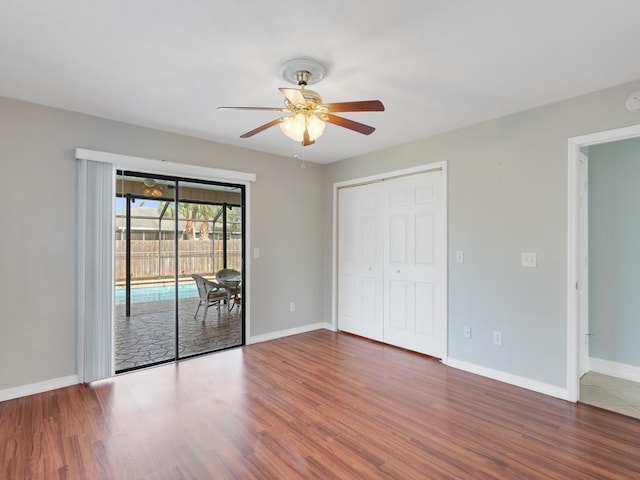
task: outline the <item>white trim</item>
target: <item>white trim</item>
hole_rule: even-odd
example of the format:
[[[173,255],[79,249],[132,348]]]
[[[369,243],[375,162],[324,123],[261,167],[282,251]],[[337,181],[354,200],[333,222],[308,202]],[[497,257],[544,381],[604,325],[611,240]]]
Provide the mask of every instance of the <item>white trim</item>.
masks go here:
[[[76,159],[83,159],[115,164],[118,168],[125,168],[131,170],[137,170],[152,174],[160,174],[181,177],[187,176],[204,180],[221,181],[225,181],[242,184],[256,181],[256,175],[252,173],[226,170],[180,163],[169,162],[164,160],[154,159],[96,151],[80,148],[76,148]]]
[[[640,136],[640,124],[608,130],[569,138],[569,143],[578,145],[581,147],[593,145],[634,138]]]
[[[451,358],[447,358],[445,365],[471,373],[496,380],[505,383],[523,388],[543,394],[566,400],[568,393],[564,388],[538,381],[497,370]]]
[[[578,212],[577,198],[578,178],[578,167],[580,147],[569,139],[568,184],[567,204],[568,208],[568,223],[567,286],[567,339],[566,380],[568,400],[576,402],[579,396],[578,349],[578,336],[577,305],[578,299],[576,285],[578,274],[578,236]]]
[[[338,307],[337,300],[338,276],[338,205],[338,189],[335,183],[333,187],[332,224],[332,257],[331,280],[331,324],[332,330],[337,331],[337,311]]]
[[[0,402],[39,393],[70,386],[80,383],[78,375],[71,375],[69,376],[56,378],[40,382],[2,390],[0,390]]]
[[[246,183],[245,187],[244,216],[245,230],[244,235],[245,247],[243,267],[245,277],[244,292],[246,298],[242,299],[242,307],[245,313],[245,342],[246,344],[251,334],[251,288],[252,282],[250,281],[251,277],[251,260],[252,258],[250,254],[251,250],[251,232],[250,185]]]
[[[272,340],[289,336],[308,332],[323,329],[333,330],[331,324],[327,322],[321,322],[313,324],[300,326],[289,329],[263,334],[248,338],[246,344],[248,345]]]
[[[428,164],[421,165],[404,169],[401,169],[365,177],[334,183],[334,190],[345,187],[387,180],[405,176],[413,175],[441,169],[446,169],[447,161],[441,161]]]
[[[77,196],[76,200],[77,208],[76,256],[77,265],[76,266],[76,309],[75,313],[77,334],[76,341],[77,341],[76,350],[77,373],[80,378],[85,370],[84,356],[85,352],[85,323],[83,319],[86,306],[85,297],[83,293],[84,285],[86,285],[86,244],[83,233],[86,229],[86,220],[87,208],[85,200],[88,187],[85,180],[87,173],[87,162],[76,162],[77,166]]]
[[[337,317],[338,277],[338,192],[340,188],[376,182],[438,170],[442,170],[444,177],[445,217],[445,259],[449,259],[448,258],[448,180],[447,161],[441,161],[409,168],[392,171],[371,176],[348,180],[334,183],[333,188],[332,264],[332,286],[331,290],[332,298],[331,325],[331,330],[337,331],[338,327]],[[445,315],[447,318],[447,328],[445,334],[445,350],[443,355],[446,359],[448,348],[448,260],[446,260],[445,275],[444,283],[447,289],[447,301],[445,307]]]
[[[640,125],[631,126],[573,137],[568,139],[568,178],[567,217],[568,221],[567,238],[567,357],[566,365],[567,385],[567,399],[575,403],[579,397],[579,379],[578,344],[579,340],[577,310],[577,292],[575,286],[578,279],[578,234],[577,230],[579,210],[579,206],[576,201],[579,175],[578,166],[580,151],[581,147],[640,137]]]
[[[590,371],[607,375],[635,382],[640,382],[640,366],[636,366],[590,357],[589,360],[589,367]]]

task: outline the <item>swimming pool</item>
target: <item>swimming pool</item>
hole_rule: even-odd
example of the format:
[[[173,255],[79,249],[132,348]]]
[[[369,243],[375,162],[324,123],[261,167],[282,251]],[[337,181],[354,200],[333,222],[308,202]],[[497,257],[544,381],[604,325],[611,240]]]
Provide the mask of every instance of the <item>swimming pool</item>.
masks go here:
[[[131,303],[141,303],[168,300],[173,300],[175,297],[175,288],[173,284],[170,285],[160,285],[136,286],[131,288]],[[198,297],[198,292],[195,283],[179,284],[178,290],[179,298],[191,298]],[[126,292],[125,287],[115,287],[115,305],[124,305],[126,301]]]

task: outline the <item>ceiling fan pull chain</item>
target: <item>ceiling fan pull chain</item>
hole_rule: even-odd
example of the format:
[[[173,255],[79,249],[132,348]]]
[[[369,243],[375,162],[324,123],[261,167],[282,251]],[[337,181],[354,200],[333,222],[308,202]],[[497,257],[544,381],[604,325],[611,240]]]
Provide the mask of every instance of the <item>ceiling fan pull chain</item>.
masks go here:
[[[300,143],[299,146],[300,150],[300,154],[296,154],[294,155],[294,159],[298,160],[299,159],[301,160],[300,167],[301,169],[305,169],[306,167],[305,159],[304,154],[304,149],[302,143]]]

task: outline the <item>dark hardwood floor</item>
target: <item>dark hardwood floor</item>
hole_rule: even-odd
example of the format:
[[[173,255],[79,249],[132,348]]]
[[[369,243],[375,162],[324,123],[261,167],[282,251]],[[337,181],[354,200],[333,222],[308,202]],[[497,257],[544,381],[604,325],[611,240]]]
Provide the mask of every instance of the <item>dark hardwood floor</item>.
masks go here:
[[[446,367],[432,359],[344,334],[316,331],[128,374],[89,385],[80,385],[0,403],[0,479],[296,479],[300,478],[341,479],[640,479],[640,421],[590,406],[576,405]]]

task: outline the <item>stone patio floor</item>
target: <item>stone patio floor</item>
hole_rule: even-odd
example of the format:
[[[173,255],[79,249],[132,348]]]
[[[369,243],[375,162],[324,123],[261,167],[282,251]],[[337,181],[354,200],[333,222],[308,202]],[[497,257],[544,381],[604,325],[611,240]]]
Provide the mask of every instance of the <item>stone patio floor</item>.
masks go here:
[[[115,372],[174,359],[175,355],[175,340],[174,301],[158,301],[155,302],[131,304],[131,315],[127,320],[124,304],[116,307]],[[231,314],[227,316],[226,307],[222,305],[220,319],[216,307],[209,308],[206,321],[202,323],[203,309],[201,307],[195,320],[194,315],[199,302],[198,298],[185,298],[179,300],[179,358],[241,345],[242,341],[242,314],[236,306]]]

